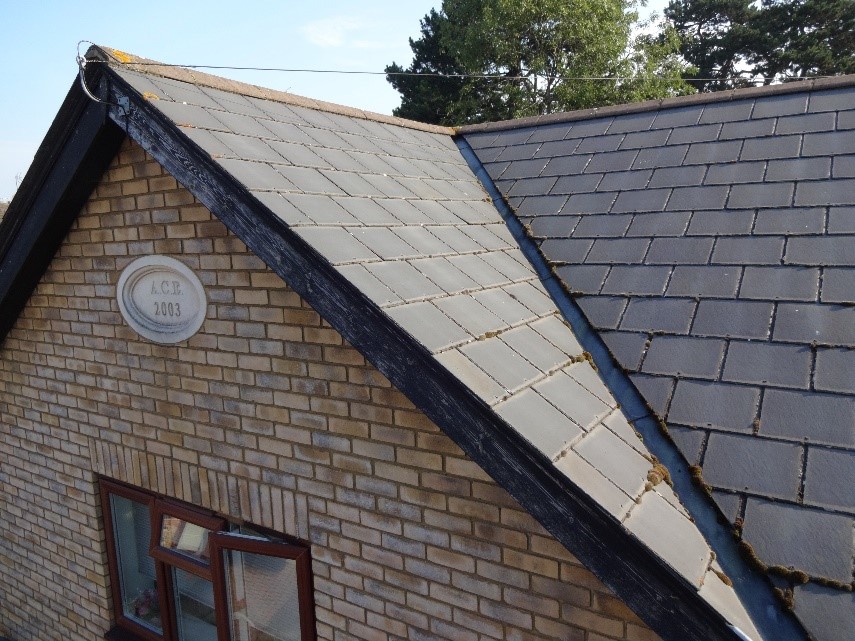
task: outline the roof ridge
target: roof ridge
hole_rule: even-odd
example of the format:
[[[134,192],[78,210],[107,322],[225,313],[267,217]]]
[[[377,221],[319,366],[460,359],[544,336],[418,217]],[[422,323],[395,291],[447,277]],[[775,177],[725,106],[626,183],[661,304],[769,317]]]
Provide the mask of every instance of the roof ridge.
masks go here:
[[[693,105],[707,104],[770,96],[855,86],[855,73],[839,76],[797,80],[781,84],[742,88],[708,93],[702,93],[592,108],[499,121],[459,126],[454,128],[457,134],[466,134],[524,128],[527,127],[585,120],[610,116],[619,116]]]
[[[87,60],[103,62],[109,66],[123,68],[138,72],[238,94],[300,107],[427,132],[452,136],[456,133],[453,128],[419,122],[314,99],[286,92],[273,90],[251,84],[229,79],[184,67],[170,65],[131,54],[105,46],[93,45],[86,53]]]

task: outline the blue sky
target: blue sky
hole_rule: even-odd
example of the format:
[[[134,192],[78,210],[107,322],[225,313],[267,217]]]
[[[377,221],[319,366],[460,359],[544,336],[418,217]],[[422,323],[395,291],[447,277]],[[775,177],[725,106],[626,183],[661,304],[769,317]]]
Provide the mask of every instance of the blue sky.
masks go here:
[[[0,199],[9,199],[30,163],[77,72],[75,60],[78,40],[86,40],[166,63],[377,71],[394,61],[406,66],[412,60],[407,38],[419,35],[419,19],[442,0],[365,0],[358,2],[338,0],[302,1],[244,0],[226,3],[219,0],[149,0],[143,3],[0,0],[0,22],[3,26],[3,54],[0,58],[0,175]],[[400,103],[399,96],[381,76],[232,71],[218,70],[213,73],[280,90],[387,114]],[[654,0],[650,4],[660,9],[666,0]]]

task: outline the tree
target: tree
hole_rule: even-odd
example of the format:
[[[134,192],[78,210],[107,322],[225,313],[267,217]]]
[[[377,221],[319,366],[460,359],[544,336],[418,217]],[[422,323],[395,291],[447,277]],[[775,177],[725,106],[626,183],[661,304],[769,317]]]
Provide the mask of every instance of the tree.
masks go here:
[[[672,28],[660,37],[632,36],[639,19],[630,0],[444,0],[440,12],[433,10],[422,20],[422,37],[409,42],[415,58],[407,70],[394,63],[386,68],[389,82],[402,94],[402,105],[394,111],[395,115],[435,123],[456,124],[529,116],[683,93],[691,90],[680,78],[684,66],[677,56],[678,41]],[[460,74],[452,78],[439,78],[427,74]]]
[[[759,4],[750,0],[672,0],[664,12],[680,36],[682,54],[698,71],[687,79],[701,91],[713,91],[749,85],[758,82],[765,84],[818,75],[830,75],[855,72],[855,2],[851,0],[763,0]]]

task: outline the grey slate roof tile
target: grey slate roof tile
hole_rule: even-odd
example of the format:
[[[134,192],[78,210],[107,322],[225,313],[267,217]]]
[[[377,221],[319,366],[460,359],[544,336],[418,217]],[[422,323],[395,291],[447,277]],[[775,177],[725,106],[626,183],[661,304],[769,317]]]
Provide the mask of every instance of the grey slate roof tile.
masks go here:
[[[617,197],[612,208],[612,212],[618,213],[659,211],[665,208],[665,203],[668,202],[672,190],[667,189],[648,189],[637,191],[629,191],[621,192]]]
[[[650,244],[649,239],[637,238],[599,238],[594,241],[592,248],[588,253],[585,262],[590,263],[622,263],[629,264],[642,262]]]
[[[494,251],[486,252],[480,255],[481,259],[504,276],[510,281],[519,281],[531,278],[531,271],[522,264],[525,259],[522,255],[513,253],[513,249],[508,251]]]
[[[587,214],[608,213],[611,209],[614,202],[618,194],[612,192],[602,193],[578,194],[571,195],[562,209],[562,213],[577,214]]]
[[[652,125],[652,129],[680,127],[695,125],[699,122],[703,111],[703,106],[694,106],[669,109],[658,112]]]
[[[833,156],[847,154],[851,154],[855,148],[855,130],[850,130],[846,131],[837,131],[821,133],[805,134],[802,147],[802,155],[807,156]]]
[[[851,92],[846,89],[833,90],[816,92],[810,95],[808,111],[812,113],[826,111],[832,111],[852,109]]]
[[[798,156],[801,145],[801,136],[795,135],[789,136],[776,136],[764,138],[749,139],[745,141],[743,147],[740,157],[741,160],[765,160],[777,158],[793,158]]]
[[[777,120],[774,118],[765,118],[767,119],[737,121],[724,123],[721,131],[719,135],[719,140],[741,139],[772,135],[774,131]]]
[[[303,145],[317,145],[317,142],[306,133],[303,127],[297,125],[291,122],[282,122],[274,120],[263,120],[264,127],[272,133],[271,137],[279,141],[286,141]],[[323,148],[313,147],[312,151],[320,153]]]
[[[769,389],[764,395],[760,430],[762,434],[815,443],[848,447],[855,447],[855,401],[851,397],[796,391]]]
[[[669,167],[678,166],[682,164],[689,148],[688,144],[677,146],[663,146],[648,148],[644,148],[639,151],[632,166],[633,169],[653,169],[663,167]]]
[[[506,390],[511,391],[521,387],[525,384],[538,376],[539,371],[497,337],[493,337],[467,344],[460,348],[461,352],[495,380]]]
[[[505,293],[529,310],[534,315],[540,317],[553,314],[555,310],[554,303],[537,280],[531,279],[526,282],[519,282],[504,288]]]
[[[285,142],[278,140],[267,140],[266,143],[279,154],[279,156],[289,163],[295,165],[330,169],[334,166],[343,171],[351,171],[355,169],[343,167],[339,163],[345,159],[349,159],[352,166],[357,164],[345,152],[338,150],[330,150],[309,147],[304,144]],[[336,165],[332,165],[322,152],[333,151],[337,152]]]
[[[712,258],[712,262],[738,265],[742,264],[747,265],[780,264],[784,249],[784,237],[724,237],[717,239]]]
[[[218,161],[223,167],[248,188],[252,190],[298,191],[298,188],[270,165],[265,163],[245,161],[240,159],[223,158]]]
[[[700,124],[721,122],[738,121],[743,121],[749,119],[754,109],[754,100],[740,100],[733,102],[714,103],[706,105],[700,120]]]
[[[587,318],[595,327],[605,329],[616,329],[627,303],[627,299],[622,297],[590,296],[582,296],[576,298],[576,302],[582,310]]]
[[[819,269],[814,268],[781,266],[769,267],[757,267],[749,266],[745,268],[739,294],[741,298],[768,300],[816,301],[819,289]],[[853,287],[855,287],[855,278],[853,278]]]
[[[850,110],[848,111],[842,111],[838,113],[837,125],[837,129],[840,130],[851,129],[855,128],[855,110]]]
[[[825,210],[820,208],[810,209],[772,209],[762,210],[757,213],[754,230],[754,234],[774,234],[791,236],[795,235],[823,233],[825,225]]]
[[[432,304],[428,302],[417,302],[389,308],[387,312],[389,316],[409,332],[432,352],[436,352],[469,339],[470,335]]]
[[[612,118],[595,118],[595,119],[579,121],[575,121],[565,137],[566,139],[581,138],[592,136],[600,136],[606,133],[612,125]]]
[[[512,180],[535,177],[539,176],[550,160],[547,158],[538,158],[529,160],[511,163],[504,165],[506,168],[501,175],[504,180]]]
[[[729,208],[747,208],[780,207],[788,205],[792,202],[792,197],[794,189],[794,183],[768,183],[757,185],[740,184],[732,186],[727,203]]]
[[[848,641],[851,637],[851,632],[855,627],[855,593],[842,591],[824,587],[814,583],[809,583],[801,586],[796,586],[794,590],[794,609],[796,614],[805,624],[818,641]]]
[[[723,207],[728,193],[728,188],[725,186],[704,186],[700,187],[679,187],[674,189],[668,201],[667,206],[667,210],[687,210],[706,209]]]
[[[662,376],[654,376],[638,373],[631,373],[630,378],[633,383],[654,412],[660,417],[665,417],[674,389],[675,383],[674,379]]]
[[[257,191],[252,194],[281,219],[292,226],[303,225],[308,223],[312,223],[311,219],[291,202],[276,192],[263,191],[259,192]]]
[[[346,196],[336,196],[331,199],[360,224],[366,226],[383,226],[396,225],[401,221],[393,215],[385,205],[395,202],[391,199],[350,197]]]
[[[620,146],[620,149],[639,149],[656,148],[665,145],[670,134],[670,129],[658,129],[660,130],[631,132],[626,134]]]
[[[522,322],[530,320],[535,315],[525,306],[516,299],[505,289],[489,289],[478,292],[473,295],[475,299],[504,321],[509,325],[515,325]]]
[[[446,258],[435,256],[410,261],[411,265],[446,292],[450,294],[458,293],[468,289],[477,288],[477,283],[450,263]]]
[[[715,487],[796,501],[798,497],[802,455],[802,449],[799,445],[735,434],[713,433],[709,436],[704,459],[704,479]]]
[[[711,494],[717,506],[729,523],[735,523],[741,513],[742,505],[741,495],[734,493],[713,490]]]
[[[679,266],[675,267],[666,292],[667,296],[692,296],[735,297],[739,285],[742,268],[735,266]]]
[[[752,342],[732,341],[729,345],[725,366],[722,376],[722,380],[747,383],[807,389],[810,384],[812,361],[811,349],[807,346],[778,344],[765,342]]]
[[[678,380],[667,417],[668,421],[692,426],[751,433],[754,421],[757,416],[760,397],[760,388],[731,384],[685,380]]]
[[[553,196],[549,196],[544,196],[526,197],[523,201],[525,210],[528,214],[536,216],[556,214],[561,213],[569,197],[565,195]]]
[[[772,563],[799,568],[813,576],[825,577],[844,582],[851,582],[852,540],[853,518],[790,505],[749,498],[746,508],[745,525],[743,531],[744,537],[754,548],[758,555]]]
[[[581,239],[577,238],[557,240],[551,238],[544,241],[541,245],[541,249],[550,262],[555,263],[579,263],[584,262],[584,260],[593,245],[593,239]]]
[[[855,350],[840,348],[822,348],[817,350],[816,365],[814,379],[815,389],[825,391],[835,391],[850,394],[855,394]]]
[[[630,114],[624,115],[611,121],[606,133],[610,134],[632,132],[644,131],[650,128],[656,117],[655,112],[642,112],[640,113]]]
[[[642,371],[649,373],[684,376],[699,378],[717,378],[724,355],[724,341],[717,340],[670,336],[654,336],[644,361]]]
[[[836,265],[849,266],[855,262],[855,245],[851,237],[831,236],[823,236],[821,237],[808,237],[794,238],[788,241],[787,252],[784,261],[791,264],[814,265]]]
[[[189,127],[199,129],[208,129],[221,130],[225,128],[223,124],[212,115],[208,109],[194,104],[178,102],[171,102],[163,100],[158,103],[158,109],[164,113],[177,124],[181,127]]]
[[[855,513],[855,494],[852,490],[855,485],[855,450],[840,450],[821,447],[808,447],[804,497],[806,503]]]
[[[808,95],[803,93],[795,93],[786,95],[772,96],[756,102],[752,117],[754,119],[781,116],[805,113],[807,109]]]
[[[321,169],[319,173],[338,188],[338,195],[346,195],[364,200],[371,197],[380,197],[385,195],[380,190],[358,173],[346,171],[336,171]]]
[[[534,179],[520,180],[515,182],[508,192],[509,196],[524,196],[537,195],[549,192],[558,179],[554,177],[543,177]]]
[[[746,235],[750,233],[754,225],[755,213],[749,210],[714,210],[710,211],[697,211],[693,213],[686,235],[706,235],[710,236],[727,235]]]
[[[656,169],[648,185],[649,188],[686,186],[700,185],[703,181],[707,168],[703,165],[663,168]]]
[[[706,264],[712,251],[714,239],[710,238],[684,238],[654,238],[645,259],[645,264]]]
[[[540,126],[533,129],[527,142],[532,143],[540,143],[550,141],[554,141],[563,140],[572,128],[572,123],[559,122],[558,123]],[[504,139],[505,132],[502,132],[501,138]],[[467,133],[467,140],[470,138]]]
[[[629,302],[620,325],[622,330],[634,330],[650,332],[663,332],[679,334],[684,334],[688,333],[694,314],[697,303],[693,299],[675,298],[664,299],[650,298],[634,298]]]
[[[448,257],[449,262],[477,283],[482,287],[488,287],[498,285],[507,282],[507,278],[494,268],[481,259],[478,254],[466,254],[464,255],[453,255]]]
[[[240,136],[226,132],[212,132],[213,136],[218,139],[233,152],[231,156],[247,160],[274,163],[282,163],[285,159],[264,141],[257,138],[245,136]]]
[[[597,188],[598,191],[618,191],[642,189],[647,186],[650,178],[653,174],[653,170],[630,170],[632,171],[612,172],[604,175]]]
[[[276,170],[284,176],[289,182],[295,186],[297,190],[306,193],[319,193],[331,195],[345,195],[346,192],[341,188],[332,182],[322,173],[318,169],[283,165],[277,165]]]
[[[607,294],[654,295],[663,293],[671,271],[671,267],[657,266],[630,266],[620,265],[612,268],[602,287],[602,292]]]
[[[731,141],[699,143],[692,144],[685,157],[685,163],[689,165],[698,164],[706,164],[735,162],[739,157],[742,147],[742,140]]]
[[[811,206],[816,205],[848,205],[853,203],[853,190],[855,190],[855,179],[841,179],[828,182],[807,182],[799,183],[796,190],[795,204]]]
[[[626,233],[627,236],[681,236],[686,230],[691,216],[691,212],[660,212],[649,214],[635,214]]]
[[[692,331],[692,335],[763,339],[769,336],[772,320],[773,304],[768,302],[737,300],[703,300],[699,303]]]
[[[793,134],[797,134],[811,132],[829,131],[835,129],[836,114],[831,112],[800,115],[784,117],[779,118],[777,123],[776,130],[776,135]]]
[[[707,436],[707,432],[700,429],[677,426],[669,426],[669,434],[684,456],[690,464],[695,465],[699,463],[701,459],[701,455],[704,449]]]
[[[848,156],[839,156],[834,158],[833,169],[833,176],[836,178],[850,178],[855,177],[855,155],[850,155]]]
[[[846,306],[808,303],[801,304],[793,303],[779,303],[773,336],[777,340],[806,343],[815,342],[832,345],[855,345],[855,308]]]
[[[597,191],[598,186],[602,178],[602,174],[584,174],[565,176],[560,177],[551,190],[551,194],[573,194]]]
[[[505,147],[503,151],[497,156],[496,160],[507,161],[526,160],[531,159],[540,148],[542,146],[538,143],[533,144],[511,145]]]
[[[414,257],[419,254],[408,244],[389,228],[383,227],[364,227],[353,229],[351,233],[362,243],[382,259],[387,260],[398,259],[406,257]]]
[[[545,454],[551,457],[564,448],[566,444],[582,434],[582,430],[572,423],[568,423],[565,416],[532,389],[528,389],[495,406],[497,413],[517,428],[523,436]]]
[[[556,268],[556,273],[571,293],[595,294],[600,292],[610,268],[604,265],[575,265],[571,264]],[[610,292],[613,293],[624,293],[622,292]]]
[[[647,334],[624,331],[612,332],[606,331],[599,334],[611,353],[620,365],[630,371],[637,370],[640,366],[642,357],[645,351],[648,338]]]
[[[540,176],[559,176],[570,175],[582,172],[590,160],[593,155],[589,154],[588,155],[562,156],[550,157],[547,164]],[[548,158],[544,153],[544,158]]]
[[[588,163],[585,168],[585,173],[624,171],[632,167],[638,153],[636,150],[625,150],[607,153],[597,154]]]
[[[430,232],[428,227],[406,225],[391,227],[390,231],[415,250],[417,256],[432,256],[448,253],[452,250],[449,247]]]
[[[182,131],[188,138],[202,148],[214,158],[225,158],[233,156],[232,150],[227,147],[220,139],[215,136],[213,132],[205,129],[187,128],[183,128]]]
[[[721,128],[721,124],[708,124],[696,126],[675,128],[668,140],[668,145],[675,144],[690,143],[711,141],[717,139]]]
[[[579,222],[573,230],[573,237],[580,238],[596,238],[600,237],[609,238],[613,238],[623,236],[633,219],[632,215],[613,215],[590,215],[582,217]]]
[[[618,149],[623,139],[623,135],[619,134],[611,135],[604,134],[585,138],[579,143],[574,152],[578,154],[585,153],[591,153],[610,152]]]

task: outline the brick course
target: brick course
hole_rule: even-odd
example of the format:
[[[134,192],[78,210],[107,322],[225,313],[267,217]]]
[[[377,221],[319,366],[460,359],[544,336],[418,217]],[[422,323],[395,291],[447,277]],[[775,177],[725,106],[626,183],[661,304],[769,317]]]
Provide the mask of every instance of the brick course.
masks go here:
[[[127,141],[82,211],[0,351],[0,532],[0,634],[16,639],[90,639],[103,637],[112,617],[96,475],[116,479],[308,540],[312,548],[318,638],[331,640],[458,639],[656,639],[653,634],[434,425],[149,156]],[[140,338],[121,320],[114,289],[122,269],[138,256],[154,253],[174,255],[195,271],[205,285],[209,302],[207,320],[198,334],[178,345],[158,345]]]

